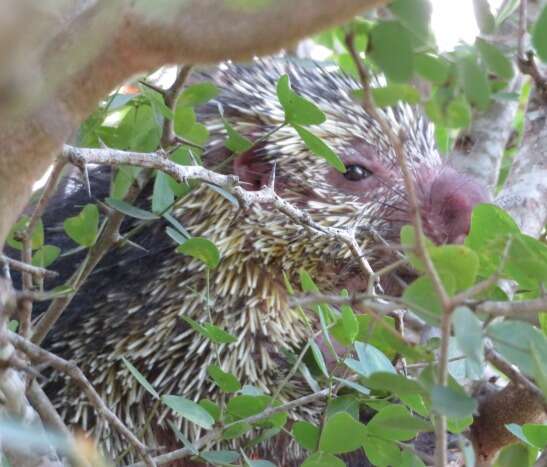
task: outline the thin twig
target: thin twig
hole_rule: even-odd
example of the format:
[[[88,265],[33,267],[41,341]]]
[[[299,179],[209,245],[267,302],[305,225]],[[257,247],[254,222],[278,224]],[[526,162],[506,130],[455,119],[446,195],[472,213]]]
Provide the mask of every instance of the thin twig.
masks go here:
[[[417,194],[411,171],[406,160],[404,147],[400,136],[395,133],[377,109],[373,101],[370,89],[370,79],[368,71],[365,66],[354,45],[354,34],[350,33],[346,35],[346,44],[356,66],[363,90],[363,107],[378,124],[388,139],[395,153],[403,178],[408,199],[412,222],[416,233],[416,253],[423,263],[427,274],[431,281],[442,306],[443,310],[441,325],[441,342],[438,375],[439,384],[446,386],[448,379],[448,347],[451,325],[452,308],[450,299],[427,251],[425,239]],[[444,467],[447,461],[446,454],[447,443],[446,432],[446,417],[439,414],[436,418],[436,467]]]
[[[155,463],[147,451],[147,447],[139,440],[135,436],[107,406],[83,373],[77,365],[41,348],[20,336],[9,331],[7,334],[10,343],[16,348],[26,354],[31,361],[41,363],[47,364],[63,374],[70,376],[74,381],[82,390],[99,415],[106,419],[111,425],[115,429],[137,450],[147,466],[155,466]]]
[[[538,298],[526,301],[503,302],[493,301],[486,301],[477,305],[475,311],[497,317],[503,317],[520,319],[524,319],[528,321],[537,321],[538,313],[547,311],[547,296]]]
[[[0,263],[4,262],[7,263],[10,268],[21,272],[25,272],[29,273],[39,279],[48,278],[54,278],[58,276],[58,272],[54,271],[24,263],[4,255],[0,254]]]
[[[62,151],[70,161],[76,164],[86,164],[90,163],[116,166],[123,165],[131,165],[160,170],[171,176],[180,182],[185,182],[189,179],[196,179],[219,186],[234,195],[243,207],[248,207],[254,203],[263,204],[271,203],[274,207],[294,221],[321,236],[327,236],[346,245],[353,254],[363,272],[368,276],[374,273],[371,267],[355,239],[354,233],[346,229],[325,226],[313,220],[309,213],[297,208],[277,195],[270,185],[257,191],[248,191],[238,185],[238,177],[231,175],[223,175],[212,171],[200,166],[182,166],[162,157],[160,153],[144,153],[107,149],[78,148],[66,145]]]
[[[170,109],[174,110],[176,101],[188,78],[192,69],[192,65],[183,65],[180,69],[173,84],[163,93],[165,104]],[[166,119],[163,124],[162,131],[161,141],[160,143],[162,147],[166,147],[172,143],[175,137],[174,126],[174,119]]]
[[[97,242],[90,248],[86,257],[79,268],[69,280],[69,284],[76,293],[81,286],[110,248],[121,240],[119,229],[126,215],[118,211],[112,210],[108,215],[100,230]],[[41,318],[32,337],[32,342],[40,344],[70,303],[75,294],[71,295],[55,299]],[[157,90],[164,96],[171,109],[175,104],[178,96],[191,70],[191,66],[185,65],[180,70],[172,86],[166,90]],[[124,198],[124,201],[131,203],[135,201],[153,173],[149,170],[140,174],[141,183],[133,184]],[[85,169],[90,161],[84,158],[70,157],[65,148],[59,159],[65,162],[70,162],[76,166]],[[172,136],[172,122],[166,118],[163,124],[161,145],[169,145],[168,141]],[[163,151],[154,152],[154,158],[158,160],[166,160]],[[109,151],[107,148],[102,151]],[[148,165],[149,169],[154,168]]]
[[[55,192],[58,181],[67,162],[59,157],[55,162],[51,173],[39,199],[34,208],[26,227],[20,234],[22,243],[21,258],[21,262],[30,265],[32,260],[32,235],[51,197]],[[30,336],[32,331],[31,327],[32,305],[32,301],[28,300],[23,300],[19,307],[20,333],[26,338]],[[21,275],[22,291],[31,291],[34,286],[33,274],[26,268]]]
[[[541,389],[540,389],[525,376],[515,367],[497,352],[493,349],[491,345],[486,345],[485,350],[485,359],[489,362],[496,368],[507,376],[512,382],[525,388],[536,397],[538,401],[542,401],[545,410],[547,413],[547,401]]]

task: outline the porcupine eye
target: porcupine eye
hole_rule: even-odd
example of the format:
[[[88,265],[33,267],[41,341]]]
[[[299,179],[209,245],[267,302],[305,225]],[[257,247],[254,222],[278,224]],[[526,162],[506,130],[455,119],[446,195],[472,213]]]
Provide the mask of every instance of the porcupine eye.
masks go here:
[[[352,181],[359,181],[364,179],[371,175],[370,171],[364,167],[360,165],[353,164],[346,166],[346,170],[343,175],[347,180]]]

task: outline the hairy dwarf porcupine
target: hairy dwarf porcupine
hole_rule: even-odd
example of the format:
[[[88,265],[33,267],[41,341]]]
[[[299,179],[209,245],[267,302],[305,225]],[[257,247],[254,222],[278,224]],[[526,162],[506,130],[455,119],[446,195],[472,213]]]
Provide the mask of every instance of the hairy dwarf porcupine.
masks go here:
[[[175,446],[175,439],[165,421],[172,416],[165,407],[155,403],[120,360],[126,356],[162,394],[179,394],[194,400],[209,399],[220,401],[225,397],[210,380],[205,369],[219,360],[224,371],[232,372],[244,384],[251,384],[270,394],[285,377],[291,366],[285,352],[300,350],[311,335],[301,316],[289,307],[284,275],[295,284],[301,267],[309,272],[323,292],[345,289],[354,292],[366,290],[367,280],[347,248],[332,239],[318,236],[267,205],[253,205],[247,210],[240,210],[215,191],[204,185],[192,191],[173,214],[193,235],[206,237],[215,243],[223,256],[220,265],[207,276],[203,263],[173,252],[175,244],[165,233],[165,226],[159,221],[143,230],[132,240],[148,249],[147,253],[127,245],[110,253],[87,281],[47,340],[47,348],[79,364],[106,402],[135,433],[152,420],[142,439],[150,446]],[[327,121],[313,130],[337,152],[348,170],[343,174],[310,152],[294,129],[285,125],[251,150],[222,165],[222,172],[237,174],[244,188],[256,191],[269,181],[275,168],[275,192],[307,213],[320,224],[339,227],[354,226],[359,244],[375,269],[393,260],[389,244],[398,243],[400,227],[410,221],[408,202],[393,148],[379,126],[351,96],[360,86],[350,78],[321,68],[276,61],[262,61],[250,66],[225,65],[210,75],[198,75],[197,79],[212,79],[221,91],[217,98],[198,109],[199,117],[212,134],[202,159],[207,167],[216,167],[231,154],[224,145],[227,134],[218,109],[239,132],[256,141],[282,123],[285,116],[276,96],[276,80],[288,72],[294,91],[316,103],[327,115]],[[405,104],[384,111],[385,117],[395,131],[403,130],[406,156],[415,180],[426,234],[437,243],[458,242],[467,232],[472,205],[485,198],[482,188],[442,162],[435,148],[429,124]],[[127,444],[95,412],[79,389],[55,374],[45,388],[66,421],[90,431],[112,457],[122,453]],[[60,235],[55,225],[67,217],[68,207],[85,203],[84,190],[69,179],[63,191],[64,202],[55,204],[44,217],[49,238]],[[232,345],[215,345],[191,328],[182,317],[204,322],[212,321],[238,338]],[[262,455],[281,466],[298,461],[299,451],[286,436],[284,443],[263,448]],[[305,382],[295,375],[282,389],[280,401],[290,400],[309,392]],[[99,169],[91,172],[94,197],[107,197],[109,174]],[[383,288],[397,294],[401,282],[393,275],[384,279]],[[303,407],[297,415],[317,416],[318,408]],[[182,421],[177,420],[191,439],[196,433]],[[67,269],[69,260],[61,260],[59,269]]]

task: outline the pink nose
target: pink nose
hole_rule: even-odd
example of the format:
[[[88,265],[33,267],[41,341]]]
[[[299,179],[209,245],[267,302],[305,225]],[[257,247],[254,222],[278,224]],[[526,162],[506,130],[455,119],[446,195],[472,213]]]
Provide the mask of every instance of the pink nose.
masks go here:
[[[422,192],[426,195],[422,201],[422,213],[426,234],[434,241],[439,244],[446,243],[462,243],[469,230],[472,210],[476,204],[489,201],[490,197],[487,191],[476,181],[457,172],[454,168],[443,168],[430,182],[429,190],[422,186]]]

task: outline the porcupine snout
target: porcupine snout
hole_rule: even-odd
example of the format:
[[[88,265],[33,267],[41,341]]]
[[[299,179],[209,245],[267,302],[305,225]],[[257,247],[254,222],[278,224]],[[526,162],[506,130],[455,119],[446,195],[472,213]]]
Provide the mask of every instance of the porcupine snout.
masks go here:
[[[462,243],[469,231],[472,211],[477,204],[490,201],[490,196],[487,190],[476,180],[459,172],[455,168],[445,166],[435,170],[428,170],[417,177],[417,193],[420,206],[425,234],[437,244],[454,243]]]

